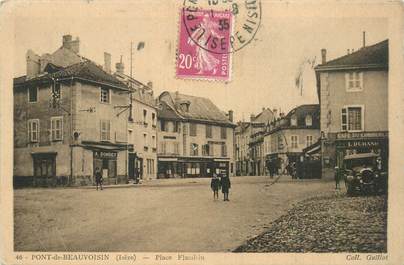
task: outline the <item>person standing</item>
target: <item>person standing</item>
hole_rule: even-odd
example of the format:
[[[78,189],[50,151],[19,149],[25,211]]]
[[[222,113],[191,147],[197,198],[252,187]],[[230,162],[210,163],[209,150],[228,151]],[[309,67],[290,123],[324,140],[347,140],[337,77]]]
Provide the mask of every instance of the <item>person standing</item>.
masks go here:
[[[95,171],[96,188],[97,192],[98,191],[98,187],[100,184],[100,189],[103,190],[102,184],[103,180],[101,172],[99,168],[97,167]]]
[[[231,185],[229,177],[225,174],[224,173],[221,177],[221,186],[222,192],[224,196],[224,201],[229,201],[228,197],[229,193],[229,189],[231,188]]]
[[[213,174],[213,176],[211,182],[211,188],[213,192],[213,196],[214,200],[217,199],[218,199],[218,190],[219,190],[221,185],[221,181],[220,180],[216,174]]]
[[[340,171],[338,166],[336,166],[335,169],[335,189],[340,189]]]

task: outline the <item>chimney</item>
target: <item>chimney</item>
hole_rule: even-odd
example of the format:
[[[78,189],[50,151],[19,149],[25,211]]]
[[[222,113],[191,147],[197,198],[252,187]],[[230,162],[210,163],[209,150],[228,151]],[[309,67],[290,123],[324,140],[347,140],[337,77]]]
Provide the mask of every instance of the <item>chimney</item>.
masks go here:
[[[326,58],[327,50],[325,49],[321,49],[322,63],[323,64],[327,63],[326,62]]]
[[[33,78],[33,77],[37,76],[40,72],[40,56],[36,54],[31,50],[28,50],[26,53],[26,73],[27,79]]]
[[[282,111],[280,114],[280,118],[284,118],[285,115]]]
[[[122,61],[122,57],[121,55],[120,62],[116,63],[116,72],[120,74],[124,74],[124,65]]]
[[[76,37],[76,40],[70,42],[70,47],[72,48],[70,48],[74,53],[78,54],[79,52],[80,41],[78,37]]]
[[[111,54],[110,54],[106,52],[104,52],[104,70],[108,73],[110,74],[111,72]]]
[[[62,39],[63,43],[62,45],[63,47],[72,51],[75,53],[79,53],[79,47],[80,41],[78,37],[77,36],[76,40],[72,40],[72,36],[70,35],[64,35]]]
[[[153,87],[153,83],[154,82],[150,81],[148,83],[147,81],[147,86],[152,89]]]
[[[367,32],[363,31],[363,49],[366,45],[366,33]]]
[[[228,118],[230,122],[233,122],[233,114],[234,114],[233,110],[229,110],[228,113]]]

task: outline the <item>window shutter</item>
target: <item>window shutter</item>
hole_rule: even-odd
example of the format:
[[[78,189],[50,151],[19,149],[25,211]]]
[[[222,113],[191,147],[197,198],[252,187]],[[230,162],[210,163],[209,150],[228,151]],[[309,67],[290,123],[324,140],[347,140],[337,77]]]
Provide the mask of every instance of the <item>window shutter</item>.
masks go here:
[[[341,130],[343,131],[347,131],[348,118],[347,113],[347,108],[342,108],[341,113]]]
[[[350,89],[349,84],[349,82],[350,78],[349,73],[345,73],[345,84],[346,90],[349,90]]]
[[[360,72],[359,74],[360,88],[361,89],[363,89],[363,72]]]

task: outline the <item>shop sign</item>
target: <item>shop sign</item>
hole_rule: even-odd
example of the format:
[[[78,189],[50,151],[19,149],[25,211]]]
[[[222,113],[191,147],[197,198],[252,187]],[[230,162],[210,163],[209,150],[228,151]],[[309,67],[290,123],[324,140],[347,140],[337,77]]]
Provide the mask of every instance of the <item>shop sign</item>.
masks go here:
[[[379,141],[365,140],[357,141],[354,140],[350,141],[340,141],[336,142],[336,146],[339,148],[366,148],[379,147],[381,146],[381,142]]]
[[[387,138],[388,136],[388,132],[339,132],[341,133],[337,133],[337,139],[343,139],[362,138]]]
[[[117,157],[117,152],[113,152],[99,151],[94,151],[94,158],[105,159],[116,159]]]

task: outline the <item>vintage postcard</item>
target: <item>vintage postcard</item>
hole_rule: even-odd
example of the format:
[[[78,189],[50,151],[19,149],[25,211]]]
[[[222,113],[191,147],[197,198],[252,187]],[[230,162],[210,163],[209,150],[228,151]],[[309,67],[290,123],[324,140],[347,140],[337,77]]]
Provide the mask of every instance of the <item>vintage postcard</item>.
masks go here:
[[[0,81],[1,197],[0,262],[5,265],[56,264],[258,264],[374,264],[379,265],[404,264],[403,199],[404,184],[403,173],[404,90],[403,59],[403,4],[399,1],[312,1],[226,0],[78,1],[4,1],[0,6]]]

